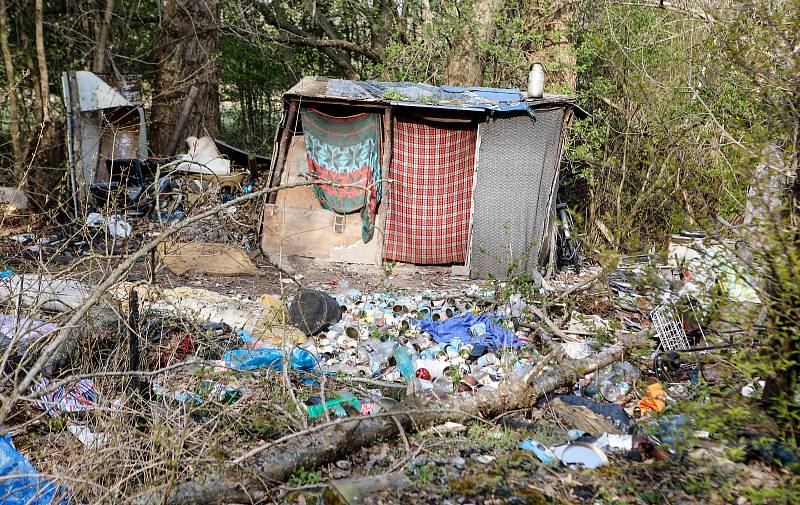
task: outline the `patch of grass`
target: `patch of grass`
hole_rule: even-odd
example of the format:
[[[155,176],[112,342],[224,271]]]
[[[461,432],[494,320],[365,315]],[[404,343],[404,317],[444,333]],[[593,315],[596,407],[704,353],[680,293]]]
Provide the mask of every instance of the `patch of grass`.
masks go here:
[[[288,482],[294,486],[301,486],[321,483],[325,480],[320,471],[308,471],[301,465],[292,475]]]
[[[679,479],[673,479],[673,484],[678,488],[697,498],[706,497],[710,496],[712,485],[710,478],[707,476],[696,476],[688,473],[685,478]]]
[[[800,489],[796,486],[790,486],[771,488],[762,487],[744,486],[741,490],[741,495],[747,498],[752,505],[787,505],[800,503]]]
[[[432,478],[432,464],[425,464],[427,465],[420,466],[415,469],[414,476],[414,480],[416,484],[420,485],[424,485],[430,482]]]

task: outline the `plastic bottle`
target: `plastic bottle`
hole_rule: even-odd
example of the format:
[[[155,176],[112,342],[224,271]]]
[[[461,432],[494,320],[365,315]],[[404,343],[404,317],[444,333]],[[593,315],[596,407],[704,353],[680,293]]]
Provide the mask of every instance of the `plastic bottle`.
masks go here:
[[[345,404],[349,404],[358,411],[361,411],[361,405],[358,399],[354,397],[349,398],[342,398],[331,400],[325,402],[325,407],[321,404],[313,405],[308,407],[308,414],[311,419],[314,419],[323,415],[326,407],[327,407],[328,411],[338,417],[346,417],[346,412],[341,405]]]
[[[444,375],[436,378],[433,382],[434,389],[437,394],[442,395],[446,395],[452,393],[454,390],[454,383],[448,376]]]
[[[398,346],[393,350],[393,355],[397,364],[397,367],[403,377],[407,381],[414,377],[415,369],[413,362],[409,354],[402,346]]]
[[[612,381],[605,380],[599,384],[599,390],[604,399],[610,402],[615,403],[619,401],[627,394],[630,389],[630,385],[626,382],[622,381],[617,383]]]

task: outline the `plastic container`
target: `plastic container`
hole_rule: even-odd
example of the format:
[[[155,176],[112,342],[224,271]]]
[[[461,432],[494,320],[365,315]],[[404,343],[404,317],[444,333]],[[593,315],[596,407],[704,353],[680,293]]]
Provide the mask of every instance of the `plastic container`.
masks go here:
[[[309,418],[314,419],[324,415],[325,408],[327,406],[328,411],[339,417],[345,417],[347,413],[342,406],[346,404],[350,405],[359,412],[362,410],[361,404],[356,397],[351,397],[347,398],[341,398],[330,400],[325,402],[325,407],[321,403],[307,407]]]
[[[407,381],[415,377],[415,368],[412,360],[409,354],[402,346],[398,346],[393,350],[393,355],[397,364],[397,367],[404,379]]]

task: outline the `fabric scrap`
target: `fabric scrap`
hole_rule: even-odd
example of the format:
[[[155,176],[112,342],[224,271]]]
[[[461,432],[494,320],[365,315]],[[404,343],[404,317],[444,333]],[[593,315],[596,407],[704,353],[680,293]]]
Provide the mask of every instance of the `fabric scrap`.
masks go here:
[[[471,271],[481,276],[493,276],[499,279],[526,274],[536,279],[539,262],[548,250],[552,227],[553,199],[552,191],[557,182],[564,113],[562,108],[538,110],[535,122],[526,115],[490,120],[480,125],[480,142],[474,195],[473,226],[470,261]]]
[[[35,405],[46,412],[52,417],[56,417],[63,412],[71,413],[91,410],[95,408],[98,400],[98,396],[92,380],[88,379],[83,379],[70,386],[58,388],[55,392],[42,394]],[[37,393],[46,391],[50,383],[48,379],[41,377],[33,389]]]
[[[25,317],[21,317],[11,314],[2,314],[0,317],[0,334],[4,335],[10,338],[16,336],[21,340],[34,340],[47,335],[51,334],[59,329],[57,325],[36,320]]]
[[[186,273],[197,273],[226,276],[260,276],[261,272],[252,261],[245,250],[239,247],[221,243],[206,243],[198,242],[184,243],[166,242],[158,245],[157,249],[160,259],[169,270],[176,275],[182,275]]]
[[[464,344],[483,345],[493,348],[518,347],[522,344],[511,330],[500,325],[501,318],[494,313],[476,315],[470,312],[466,312],[460,315],[449,318],[445,320],[435,321],[428,319],[419,320],[421,330],[428,333],[438,343],[448,343],[457,338]],[[485,325],[485,333],[478,335],[473,335],[469,329],[479,324]]]
[[[393,129],[393,150],[389,173],[391,181],[386,224],[385,259],[418,264],[460,264],[466,261],[469,243],[470,218],[477,136],[477,129],[448,126],[436,126],[420,120],[397,119]]]
[[[22,357],[29,346],[32,342],[42,337],[53,334],[60,328],[57,325],[24,317],[19,317],[12,314],[0,314],[0,353],[4,352],[7,347],[13,344],[14,348],[11,354],[12,357]]]
[[[380,114],[364,113],[346,117],[329,116],[313,109],[304,109],[301,115],[308,163],[309,174],[316,180],[331,181],[337,185],[317,184],[313,188],[323,208],[342,214],[360,211],[362,219],[362,240],[366,243],[373,238],[376,212],[381,196],[381,147],[382,131]],[[366,187],[367,191],[354,185]]]

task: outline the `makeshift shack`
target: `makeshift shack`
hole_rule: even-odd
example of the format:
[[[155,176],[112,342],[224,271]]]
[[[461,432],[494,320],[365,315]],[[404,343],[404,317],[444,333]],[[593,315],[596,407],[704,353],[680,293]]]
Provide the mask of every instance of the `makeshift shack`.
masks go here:
[[[514,272],[530,272],[551,258],[552,226],[560,160],[566,129],[573,115],[574,101],[569,97],[547,95],[538,99],[525,99],[518,89],[439,87],[424,84],[342,80],[308,76],[284,94],[284,115],[277,134],[270,174],[271,187],[315,180],[314,186],[297,186],[274,193],[265,205],[261,232],[263,252],[273,255],[297,255],[340,262],[380,264],[384,259],[421,265],[453,265],[474,275],[505,277],[512,261],[517,267]]]
[[[261,172],[272,162],[269,158],[239,149],[217,139],[190,136],[185,139],[188,152],[165,158],[148,158],[148,139],[139,76],[98,75],[88,71],[69,71],[62,74],[62,87],[66,111],[67,145],[70,173],[70,185],[73,190],[73,203],[76,216],[83,216],[88,208],[105,214],[116,213],[134,217],[149,213],[154,204],[155,176],[183,175],[198,182],[195,187],[204,188],[208,182],[218,183],[228,195],[237,194],[242,188],[245,175],[251,181],[257,180]],[[174,133],[176,144],[186,126],[179,120]],[[162,192],[166,190],[162,181],[158,186]],[[188,114],[192,109],[184,107],[183,114]]]
[[[89,198],[93,195],[101,199],[107,193],[121,187],[128,187],[134,193],[141,190],[141,165],[147,158],[147,133],[144,110],[141,101],[141,84],[137,76],[122,76],[118,78],[104,76],[106,80],[89,71],[71,71],[62,73],[62,86],[67,118],[67,146],[70,169],[70,176],[76,214],[81,214],[81,210],[87,207]]]

